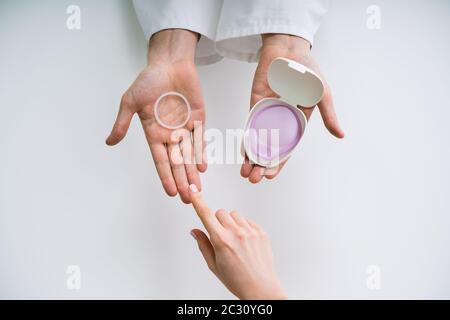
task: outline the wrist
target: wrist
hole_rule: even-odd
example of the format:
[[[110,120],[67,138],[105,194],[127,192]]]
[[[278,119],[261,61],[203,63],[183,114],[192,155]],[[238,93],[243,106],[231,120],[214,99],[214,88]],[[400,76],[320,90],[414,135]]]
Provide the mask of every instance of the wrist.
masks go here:
[[[268,294],[259,294],[253,295],[246,297],[241,298],[241,300],[288,300],[288,296],[283,293],[270,293]]]
[[[302,54],[300,55],[304,55],[309,54],[310,52],[311,45],[309,41],[301,37],[296,36],[287,34],[262,34],[262,51],[269,49],[278,51],[281,54],[286,56]]]
[[[270,293],[267,297],[267,299],[272,300],[287,300],[288,298],[284,291],[280,286],[278,290],[275,290]]]
[[[254,290],[252,293],[248,292],[245,296],[241,297],[240,298],[240,299],[245,300],[287,300],[288,298],[281,286],[280,287],[273,289],[267,290],[261,291],[263,290]]]
[[[149,45],[147,59],[148,64],[156,62],[161,62],[172,63],[181,61],[194,62],[196,46],[199,39],[199,34],[186,29],[165,29],[153,34],[149,41]]]

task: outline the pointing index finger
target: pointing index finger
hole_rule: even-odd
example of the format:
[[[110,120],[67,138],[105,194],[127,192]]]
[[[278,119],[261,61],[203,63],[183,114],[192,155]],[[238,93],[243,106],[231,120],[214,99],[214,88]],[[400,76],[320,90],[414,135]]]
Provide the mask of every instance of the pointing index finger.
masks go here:
[[[191,200],[193,206],[203,224],[210,235],[219,231],[222,226],[216,218],[213,212],[204,201],[195,184],[191,184],[189,187],[190,190]]]

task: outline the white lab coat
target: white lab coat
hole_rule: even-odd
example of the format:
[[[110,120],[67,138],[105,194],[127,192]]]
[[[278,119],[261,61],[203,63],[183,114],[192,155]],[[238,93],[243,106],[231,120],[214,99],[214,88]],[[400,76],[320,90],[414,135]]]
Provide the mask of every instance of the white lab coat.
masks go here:
[[[313,44],[314,35],[319,27],[321,18],[327,12],[328,0],[133,0],[136,13],[145,35],[148,40],[153,34],[161,30],[171,28],[179,28],[186,29],[202,34],[196,52],[196,64],[209,64],[217,61],[224,57],[253,62],[258,60],[261,43],[261,33],[279,33],[295,35],[304,38]]]

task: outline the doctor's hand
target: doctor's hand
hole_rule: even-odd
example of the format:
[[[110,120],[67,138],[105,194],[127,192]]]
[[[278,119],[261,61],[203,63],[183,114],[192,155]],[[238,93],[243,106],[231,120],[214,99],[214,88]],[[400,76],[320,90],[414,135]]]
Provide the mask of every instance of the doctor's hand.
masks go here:
[[[194,184],[201,190],[199,172],[205,172],[207,165],[203,154],[203,126],[205,119],[204,105],[198,76],[194,62],[195,51],[199,35],[190,31],[179,29],[168,29],[154,34],[150,40],[148,54],[148,65],[139,75],[127,91],[123,94],[117,118],[106,143],[111,146],[120,142],[125,136],[135,112],[139,117],[159,176],[166,193],[172,197],[179,193],[183,202],[190,203],[190,196],[188,190],[189,184]],[[159,96],[170,91],[175,91],[184,95],[189,102],[192,110],[191,117],[183,129],[171,130],[160,125],[156,120],[153,109],[155,102]],[[158,115],[166,124],[173,125],[182,123],[187,116],[186,107],[171,95],[161,100]],[[196,125],[194,129],[194,120]]]
[[[338,138],[344,138],[344,133],[340,127],[337,118],[330,89],[319,69],[318,65],[310,54],[310,43],[306,40],[302,38],[290,35],[280,34],[263,34],[262,39],[263,43],[259,62],[254,77],[251,95],[251,106],[263,98],[270,97],[279,97],[276,93],[271,90],[268,83],[267,74],[270,63],[277,57],[284,57],[298,62],[306,66],[318,74],[324,83],[325,88],[322,100],[317,104],[325,126],[331,134]],[[275,168],[265,169],[249,162],[247,157],[241,168],[241,174],[244,178],[248,178],[250,182],[257,183],[261,181],[264,176],[268,179],[273,179],[281,170],[285,162]],[[301,108],[308,120],[310,117],[314,108]]]
[[[270,241],[267,235],[261,227],[255,223],[242,217],[238,212],[234,211],[230,213],[224,210],[219,210],[215,213],[209,208],[203,200],[195,185],[190,186],[192,203],[209,236],[199,229],[192,230],[191,234],[197,242],[200,250],[209,268],[224,285],[236,296],[240,299],[260,300],[265,299],[287,299],[275,271]]]

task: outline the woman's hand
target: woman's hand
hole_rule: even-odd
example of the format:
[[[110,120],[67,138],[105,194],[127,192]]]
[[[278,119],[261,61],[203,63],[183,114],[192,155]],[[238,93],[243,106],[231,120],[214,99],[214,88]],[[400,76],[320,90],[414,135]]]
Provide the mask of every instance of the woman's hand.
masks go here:
[[[272,91],[268,83],[267,74],[270,64],[276,57],[284,57],[298,62],[306,66],[318,74],[324,83],[325,87],[323,98],[318,104],[319,109],[324,123],[329,132],[337,138],[344,138],[344,133],[340,127],[338,121],[334,108],[331,92],[329,87],[320,71],[319,67],[311,55],[310,50],[310,43],[302,38],[290,35],[280,34],[266,34],[262,36],[263,43],[259,63],[256,70],[253,82],[251,97],[251,106],[263,98],[270,97],[279,97],[276,93]],[[268,179],[273,179],[280,171],[286,162],[280,164],[277,168],[267,169],[251,164],[247,158],[241,168],[241,174],[244,178],[248,178],[250,182],[257,183],[261,181],[264,176]],[[314,108],[301,108],[309,120]]]
[[[109,145],[115,145],[123,139],[129,127],[133,114],[138,113],[155,165],[163,186],[168,195],[173,196],[179,193],[183,202],[190,203],[188,188],[190,184],[194,184],[201,190],[199,172],[204,172],[207,166],[203,153],[204,146],[203,139],[203,130],[205,118],[204,105],[198,76],[194,62],[195,50],[197,43],[198,35],[190,31],[178,29],[171,29],[161,31],[152,36],[149,46],[147,67],[143,70],[122,98],[118,115],[111,133],[105,142]],[[192,110],[191,117],[183,129],[175,131],[163,127],[156,121],[153,109],[155,102],[160,95],[170,91],[175,91],[184,95],[189,102]],[[180,123],[186,116],[185,108],[174,100],[167,99],[164,108],[160,107],[161,111],[168,122],[172,121]]]
[[[202,231],[197,229],[191,230],[191,235],[196,239],[200,250],[209,268],[230,291],[240,299],[286,299],[286,298],[275,271],[273,257],[269,238],[262,228],[255,223],[242,217],[238,212],[234,211],[230,213],[219,209],[215,214],[211,211],[203,200],[195,185],[190,185],[192,203],[210,238]]]

